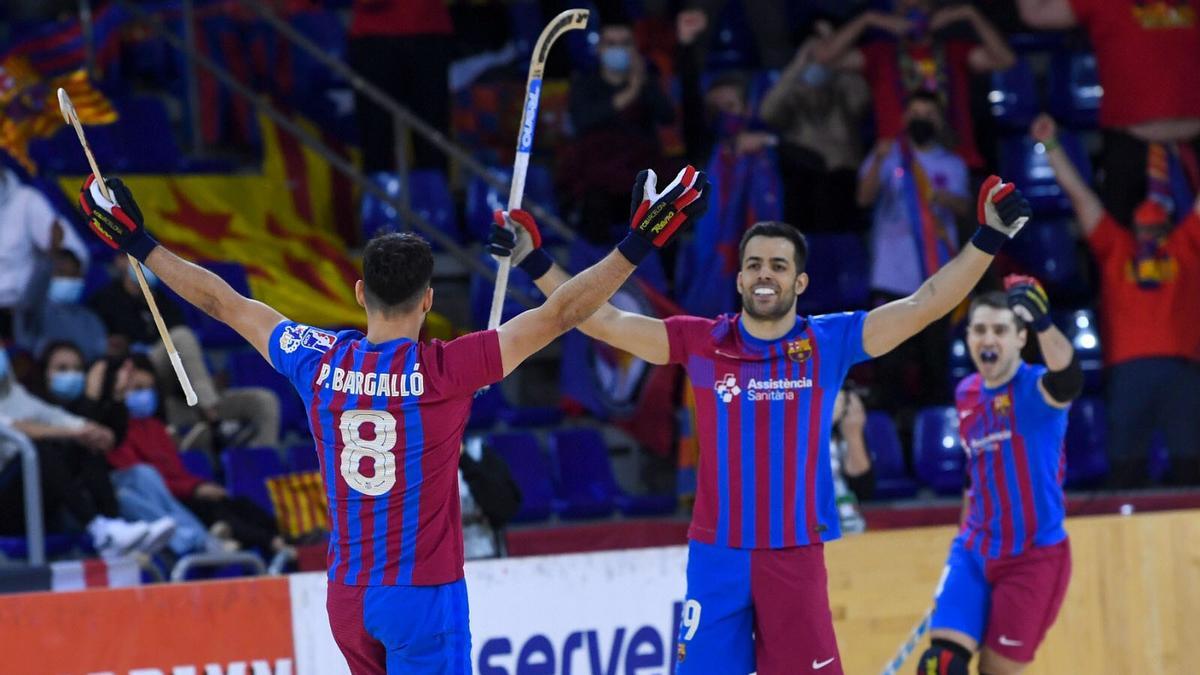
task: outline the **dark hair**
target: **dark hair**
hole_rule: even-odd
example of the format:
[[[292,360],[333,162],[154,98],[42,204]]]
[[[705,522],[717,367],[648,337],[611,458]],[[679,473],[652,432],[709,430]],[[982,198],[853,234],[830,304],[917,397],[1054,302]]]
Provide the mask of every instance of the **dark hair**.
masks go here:
[[[46,372],[51,354],[61,349],[67,349],[75,352],[80,358],[86,373],[87,367],[86,358],[81,348],[75,343],[69,340],[57,340],[46,344],[42,349],[37,364],[36,376],[29,378],[34,385],[29,388],[37,395],[45,399],[49,393],[49,387]]]
[[[1006,310],[1010,308],[1007,302],[1007,296],[1003,291],[995,290],[977,295],[970,303],[966,317],[968,326],[972,321],[975,310],[979,307],[989,307],[995,309]],[[1026,327],[1024,321],[1014,312],[1013,317],[1017,330],[1025,330]]]
[[[716,74],[712,77],[706,90],[707,93],[721,87],[730,87],[736,90],[743,101],[748,100],[749,88],[750,83],[747,75],[740,71],[734,70],[728,70]]]
[[[745,231],[739,243],[738,251],[740,265],[745,255],[745,250],[749,240],[755,237],[774,237],[788,239],[794,245],[794,258],[798,274],[804,271],[808,256],[808,249],[805,237],[794,227],[781,221],[760,221]]]
[[[411,233],[388,233],[373,238],[366,245],[363,258],[363,275],[366,303],[369,310],[380,312],[386,315],[412,310],[430,284],[433,271],[433,256],[429,244],[421,237]]]
[[[916,101],[923,101],[933,104],[942,113],[945,107],[942,96],[939,92],[926,88],[922,87],[912,90],[909,94],[905,104],[905,107]]]

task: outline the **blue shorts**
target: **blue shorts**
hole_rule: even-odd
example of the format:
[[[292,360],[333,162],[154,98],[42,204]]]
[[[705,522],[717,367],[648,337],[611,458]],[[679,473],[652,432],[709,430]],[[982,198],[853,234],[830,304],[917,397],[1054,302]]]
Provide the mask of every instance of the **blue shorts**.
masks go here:
[[[390,675],[401,673],[451,675],[467,675],[471,674],[468,605],[465,579],[453,583],[434,586],[351,586],[332,581],[328,582],[327,609],[334,639],[345,657],[352,675]]]
[[[829,604],[822,544],[776,549],[737,549],[691,541],[689,545],[686,600],[682,613],[676,653],[678,675],[739,675],[756,671],[760,675],[789,675],[799,672],[796,664],[804,664],[818,675],[840,675],[842,671]]]
[[[1070,580],[1071,564],[1069,541],[1065,539],[1052,545],[1031,548],[1016,556],[987,560],[977,552],[968,550],[961,535],[954,540],[936,596],[930,630],[956,630],[974,639],[980,648],[987,647],[1004,657],[1020,663],[1030,662],[1060,610]]]

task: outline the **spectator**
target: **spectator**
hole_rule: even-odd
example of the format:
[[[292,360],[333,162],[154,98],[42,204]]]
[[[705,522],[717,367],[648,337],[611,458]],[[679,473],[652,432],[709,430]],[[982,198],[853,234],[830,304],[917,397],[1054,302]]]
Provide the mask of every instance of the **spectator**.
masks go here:
[[[214,433],[225,420],[238,423],[243,431],[237,441],[253,446],[278,446],[280,417],[278,398],[269,389],[258,387],[236,388],[218,392],[204,359],[200,344],[194,332],[184,323],[181,310],[158,286],[157,278],[143,265],[142,270],[151,288],[158,307],[198,397],[198,408],[187,407],[179,387],[171,386],[163,404],[168,422],[178,428],[196,425],[183,444],[185,448],[202,444],[201,432]],[[132,268],[123,256],[114,263],[118,278],[91,297],[90,306],[101,318],[109,333],[109,356],[123,357],[132,351],[148,353],[162,379],[174,381],[175,375]],[[210,442],[221,445],[214,437]]]
[[[118,518],[119,509],[103,456],[113,445],[113,433],[107,429],[33,396],[13,377],[6,352],[0,350],[0,459],[0,531],[15,534],[24,531],[24,486],[20,474],[20,460],[13,461],[20,444],[31,442],[35,445],[39,464],[44,517],[48,531],[63,531],[66,525],[59,520],[59,512],[64,511],[86,529],[97,552],[104,556],[114,556],[137,552],[151,554],[162,548],[171,537],[175,524],[169,517],[150,522],[125,522]]]
[[[1110,480],[1115,488],[1138,487],[1146,482],[1149,440],[1157,429],[1163,433],[1171,459],[1170,483],[1192,486],[1200,481],[1200,324],[1195,319],[1194,305],[1200,294],[1200,198],[1178,224],[1172,224],[1164,206],[1155,199],[1145,199],[1133,214],[1133,232],[1121,226],[1082,178],[1056,139],[1056,124],[1044,114],[1034,121],[1031,134],[1043,145],[1058,182],[1069,197],[1086,240],[1099,268],[1101,335],[1107,374],[1109,429]]]
[[[464,442],[459,465],[459,486],[464,532],[465,558],[470,559],[501,557],[504,551],[502,529],[520,508],[521,494],[504,460],[495,452],[483,444],[481,438],[475,437]]]
[[[1002,35],[970,4],[955,5],[932,11],[933,0],[896,0],[893,14],[867,11],[845,25],[815,49],[815,59],[827,66],[837,63],[856,65],[862,69],[871,87],[878,138],[891,139],[901,136],[906,122],[906,96],[915,91],[935,92],[946,105],[948,119],[957,136],[957,150],[970,167],[979,168],[984,163],[975,142],[969,95],[971,75],[1007,69],[1015,63],[1015,56]],[[871,28],[885,35],[867,42],[860,48],[854,47]],[[973,34],[969,40],[956,36],[959,25]]]
[[[871,286],[879,304],[912,294],[957,251],[956,217],[969,215],[972,205],[968,196],[968,171],[962,158],[947,149],[940,139],[944,137],[945,123],[936,95],[917,91],[909,99],[904,112],[905,132],[898,140],[882,139],[860,168],[857,199],[859,207],[873,206],[871,235]],[[941,404],[947,396],[946,357],[948,350],[947,319],[942,319],[876,362],[883,400],[902,407],[905,403]]]
[[[864,432],[866,420],[866,413],[861,397],[855,392],[850,382],[837,395],[832,416],[834,431],[831,437],[831,459],[833,466],[834,487],[843,533],[859,533],[865,531],[866,523],[859,509],[859,502],[870,499],[874,492],[875,480],[871,459],[867,449]]]
[[[1194,68],[1200,63],[1200,0],[1174,0],[1155,2],[1116,2],[1109,0],[1017,0],[1023,21],[1034,28],[1061,29],[1083,26],[1095,52],[1103,94],[1099,121],[1104,130],[1104,149],[1098,172],[1104,206],[1117,222],[1131,222],[1135,208],[1153,187],[1151,152],[1168,152],[1177,169],[1186,167],[1192,194],[1200,185],[1197,155],[1200,150],[1200,93]],[[1187,199],[1176,199],[1180,213],[1189,206]]]
[[[44,354],[49,344],[68,340],[81,350],[85,360],[91,362],[105,355],[107,348],[107,334],[104,324],[95,313],[81,302],[84,289],[83,266],[76,253],[61,247],[49,256],[30,280],[27,295],[31,302],[15,314],[15,333],[17,345],[33,353]]]
[[[724,151],[733,156],[742,156],[759,152],[778,143],[778,138],[756,117],[748,100],[748,82],[745,76],[736,72],[722,73],[713,78],[706,90],[702,91],[700,70],[691,54],[698,47],[697,35],[708,24],[704,13],[697,10],[681,12],[677,20],[677,36],[680,46],[679,71],[682,93],[683,124],[686,150],[689,162],[697,166],[709,166],[716,151]]]
[[[758,53],[758,65],[768,69],[781,68],[786,64],[793,50],[792,36],[786,3],[775,0],[741,0],[740,4],[749,28],[753,35]],[[697,48],[690,58],[694,59],[695,67],[702,68],[712,39],[721,26],[717,25],[710,31],[706,22],[696,40]],[[729,0],[689,0],[687,12],[699,12],[708,17],[721,17]]]
[[[610,22],[601,28],[598,47],[600,64],[598,71],[576,75],[570,84],[569,109],[576,136],[563,163],[562,172],[567,193],[580,207],[581,234],[593,242],[607,242],[613,228],[627,222],[629,203],[628,177],[648,166],[658,166],[661,160],[657,126],[671,122],[674,117],[672,103],[663,93],[656,76],[648,70],[646,61],[635,46],[632,28],[629,24]]]
[[[143,462],[154,466],[164,479],[170,492],[207,525],[213,533],[222,538],[231,538],[240,545],[272,554],[286,548],[286,543],[280,535],[274,517],[247,498],[230,496],[223,486],[192,474],[183,464],[179,452],[164,423],[155,415],[159,413],[158,396],[159,389],[154,367],[145,356],[136,355],[131,358],[133,365],[124,399],[129,412],[129,423],[125,439],[110,455],[111,462],[119,469]]]
[[[117,446],[123,441],[128,423],[128,413],[122,401],[132,370],[132,363],[126,360],[121,367],[112,366],[113,377],[108,377],[109,363],[102,361],[96,363],[86,378],[82,353],[71,342],[57,342],[49,345],[41,358],[37,391],[50,401],[73,413],[103,426],[112,432]],[[114,489],[121,516],[127,519],[150,521],[166,516],[172,519],[176,526],[168,544],[170,551],[178,557],[199,550],[220,551],[220,542],[209,536],[206,528],[196,517],[171,495],[158,471],[148,464],[139,463],[120,470],[110,471],[109,477]],[[101,385],[105,381],[117,395],[102,395]],[[108,469],[107,459],[99,459],[103,466]]]
[[[445,136],[449,128],[450,110],[448,71],[453,49],[453,22],[444,0],[354,0],[349,31],[349,62],[356,72]],[[365,172],[398,171],[393,115],[356,91],[355,100]],[[412,168],[430,168],[446,171],[446,158],[442,151],[414,132],[412,147]]]
[[[779,162],[785,188],[785,219],[805,232],[845,230],[855,225],[859,219],[854,206],[857,169],[863,158],[861,135],[862,118],[870,103],[870,92],[865,80],[841,62],[829,67],[812,56],[818,45],[832,37],[835,28],[828,20],[815,21],[812,35],[805,41],[761,102],[761,118],[780,132],[782,139],[778,147]]]
[[[0,242],[0,340],[13,339],[13,313],[16,309],[30,306],[42,298],[28,298],[27,293],[41,254],[49,254],[64,248],[73,252],[78,260],[87,262],[88,250],[72,227],[64,223],[48,201],[37,189],[23,183],[13,171],[0,166]]]

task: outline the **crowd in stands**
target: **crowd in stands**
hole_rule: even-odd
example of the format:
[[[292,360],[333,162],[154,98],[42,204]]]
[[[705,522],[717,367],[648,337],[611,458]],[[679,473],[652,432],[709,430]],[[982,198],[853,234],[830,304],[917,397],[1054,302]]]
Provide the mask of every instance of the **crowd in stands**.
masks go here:
[[[534,162],[552,175],[554,208],[587,243],[606,244],[627,223],[629,180],[647,165],[666,175],[686,162],[706,167],[719,195],[691,246],[682,246],[649,285],[676,311],[737,311],[727,242],[756,220],[784,220],[810,236],[812,288],[800,305],[814,312],[864,308],[907,295],[954,255],[973,220],[972,194],[990,172],[1015,181],[1034,203],[1035,219],[980,288],[997,288],[1001,274],[1018,270],[1041,278],[1081,356],[1094,355],[1086,397],[1107,452],[1105,470],[1078,486],[1144,487],[1154,481],[1187,486],[1200,485],[1200,327],[1193,310],[1200,288],[1200,6],[1198,0],[986,0],[978,2],[777,0],[660,2],[582,2],[594,13],[586,36],[566,36],[549,63]],[[98,552],[281,551],[288,545],[265,503],[230,493],[221,474],[228,448],[285,448],[290,430],[271,388],[223,386],[223,356],[205,345],[173,297],[143,269],[201,402],[186,407],[129,263],[98,259],[81,240],[79,215],[58,210],[14,171],[0,172],[0,336],[9,348],[0,352],[0,536],[23,528],[17,446],[26,438],[37,447],[47,522],[52,532],[83,529]],[[574,3],[545,0],[470,2],[378,0],[370,2],[292,2],[293,18],[317,11],[353,68],[432,127],[501,171],[511,159],[529,49],[546,20]],[[954,378],[963,376],[962,315],[938,322],[894,352],[851,373],[856,383],[838,398],[833,454],[846,530],[861,529],[858,501],[895,496],[893,479],[920,476],[915,446],[930,406],[948,406]],[[495,532],[521,509],[522,476],[509,477],[499,454],[476,440],[464,448],[460,482],[472,556],[503,551]],[[397,171],[397,140],[390,114],[359,95],[351,127],[364,170],[376,176]],[[434,172],[457,194],[461,182],[436,144],[414,134],[405,169]],[[870,415],[887,412],[905,450],[884,462]],[[202,452],[216,475],[206,476],[182,460],[181,450]],[[497,92],[515,92],[517,105],[475,106]],[[1156,472],[1154,458],[1165,451],[1170,469]]]

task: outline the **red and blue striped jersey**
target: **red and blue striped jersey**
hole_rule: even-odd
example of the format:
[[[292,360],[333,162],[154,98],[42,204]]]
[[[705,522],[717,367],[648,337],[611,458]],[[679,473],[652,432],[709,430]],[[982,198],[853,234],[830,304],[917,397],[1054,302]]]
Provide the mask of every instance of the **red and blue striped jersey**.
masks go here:
[[[1064,441],[1069,410],[1049,405],[1037,385],[1046,368],[1023,363],[1008,384],[988,389],[978,373],[968,376],[957,386],[956,399],[960,435],[966,452],[970,487],[968,491],[968,514],[963,530],[967,548],[989,559],[1018,555],[1031,547],[1052,545],[1066,538],[1063,481],[1065,469]]]
[[[715,319],[681,316],[666,319],[671,362],[685,365],[695,396],[699,458],[696,501],[688,538],[704,543],[747,549],[783,548],[833,540],[841,535],[829,454],[832,411],[837,394],[851,365],[868,358],[861,339],[866,312],[798,317],[794,329],[774,342],[760,340],[747,333],[738,315],[725,315]]]
[[[378,586],[446,584],[462,578],[464,560],[457,472],[462,438],[475,391],[504,377],[497,332],[476,332],[448,342],[401,339],[373,345],[359,331],[344,331],[336,334],[292,322],[283,322],[274,329],[270,341],[271,364],[291,381],[305,403],[329,506],[331,529],[327,558],[329,579],[348,585]]]

